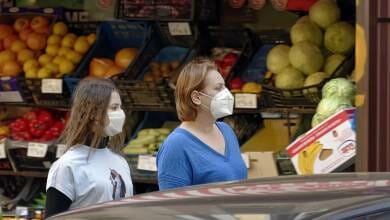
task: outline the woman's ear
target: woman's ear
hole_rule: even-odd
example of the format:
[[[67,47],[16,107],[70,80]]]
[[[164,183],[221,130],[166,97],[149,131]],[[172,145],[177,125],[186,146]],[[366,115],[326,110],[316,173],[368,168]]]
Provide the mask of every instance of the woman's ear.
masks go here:
[[[192,102],[196,105],[201,105],[201,100],[200,96],[201,96],[199,92],[197,91],[192,91],[191,94],[191,98]]]

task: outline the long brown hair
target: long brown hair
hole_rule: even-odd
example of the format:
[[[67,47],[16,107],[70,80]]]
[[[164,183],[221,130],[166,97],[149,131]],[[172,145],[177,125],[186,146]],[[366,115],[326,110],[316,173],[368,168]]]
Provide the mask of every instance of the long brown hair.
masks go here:
[[[68,146],[68,149],[73,146],[80,144],[89,144],[90,147],[97,148],[102,141],[105,135],[104,133],[104,129],[108,122],[107,110],[111,97],[112,92],[119,92],[113,83],[108,80],[90,79],[83,79],[78,85],[73,95],[73,101],[70,116],[63,133],[60,138],[60,141]],[[110,138],[108,146],[116,151],[122,146],[124,138],[123,133]]]

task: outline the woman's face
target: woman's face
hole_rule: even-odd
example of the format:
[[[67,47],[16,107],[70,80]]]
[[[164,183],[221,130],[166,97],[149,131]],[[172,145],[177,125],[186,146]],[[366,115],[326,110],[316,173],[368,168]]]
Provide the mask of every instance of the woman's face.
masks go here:
[[[205,96],[201,96],[200,98],[202,103],[206,105],[206,106],[210,106],[211,100],[211,98],[224,89],[225,89],[225,82],[223,78],[219,72],[215,70],[210,70],[212,71],[209,71],[205,79],[204,84],[204,88],[201,92],[206,94],[210,96],[210,97]]]

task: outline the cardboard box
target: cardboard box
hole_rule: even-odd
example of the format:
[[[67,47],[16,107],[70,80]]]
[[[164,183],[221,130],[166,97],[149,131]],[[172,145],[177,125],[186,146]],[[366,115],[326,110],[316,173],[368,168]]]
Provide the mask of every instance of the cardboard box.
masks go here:
[[[356,152],[356,135],[352,125],[355,109],[351,108],[352,109],[346,109],[337,113],[306,133],[287,147],[287,151],[298,174],[304,175],[313,174],[323,174],[341,170],[347,167],[353,163]]]
[[[248,179],[253,179],[263,177],[271,177],[278,176],[278,171],[273,153],[271,152],[247,152],[242,154],[245,162],[248,169]]]

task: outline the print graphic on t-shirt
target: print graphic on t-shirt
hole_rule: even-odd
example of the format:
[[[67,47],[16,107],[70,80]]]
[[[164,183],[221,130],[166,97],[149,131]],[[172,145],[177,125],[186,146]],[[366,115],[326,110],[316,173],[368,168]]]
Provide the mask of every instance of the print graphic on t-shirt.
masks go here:
[[[126,194],[126,186],[123,180],[121,175],[115,170],[114,169],[110,169],[110,180],[113,186],[113,192],[112,194],[113,200],[124,198]]]

